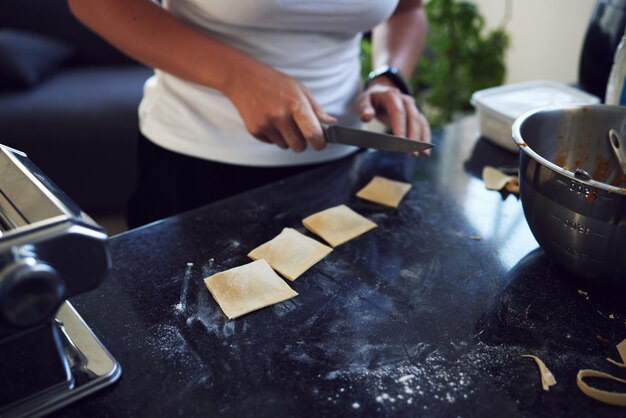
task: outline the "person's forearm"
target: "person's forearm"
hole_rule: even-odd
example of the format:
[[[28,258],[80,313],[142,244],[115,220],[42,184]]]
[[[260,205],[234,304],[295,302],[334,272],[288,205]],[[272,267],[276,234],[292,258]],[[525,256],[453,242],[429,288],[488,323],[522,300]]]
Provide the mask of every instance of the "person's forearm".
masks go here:
[[[400,0],[396,10],[389,19],[376,27],[372,32],[373,54],[373,67],[377,68],[386,65],[396,67],[405,79],[409,80],[415,67],[423,46],[427,28],[427,23],[421,0]]]
[[[223,92],[228,89],[236,72],[261,64],[236,49],[208,37],[187,26],[157,5],[148,0],[67,0],[74,15],[87,26],[123,52],[148,66],[162,70],[189,81],[218,89]]]

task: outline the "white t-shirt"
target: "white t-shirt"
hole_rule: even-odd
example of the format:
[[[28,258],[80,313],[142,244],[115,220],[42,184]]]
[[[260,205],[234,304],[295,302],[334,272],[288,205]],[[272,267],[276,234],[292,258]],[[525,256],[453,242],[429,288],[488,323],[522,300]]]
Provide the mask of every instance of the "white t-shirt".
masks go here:
[[[163,7],[189,25],[215,39],[235,47],[267,65],[296,78],[309,88],[317,101],[329,114],[339,119],[340,124],[356,127],[361,126],[354,102],[360,91],[360,46],[361,34],[391,16],[399,0],[164,0]],[[144,97],[139,107],[140,129],[144,135],[160,146],[176,152],[218,162],[252,166],[276,166],[299,165],[333,160],[350,154],[355,148],[330,143],[323,151],[316,151],[309,147],[302,153],[295,153],[257,140],[248,133],[237,110],[227,98],[216,90],[183,80],[165,72],[157,70],[144,86]]]

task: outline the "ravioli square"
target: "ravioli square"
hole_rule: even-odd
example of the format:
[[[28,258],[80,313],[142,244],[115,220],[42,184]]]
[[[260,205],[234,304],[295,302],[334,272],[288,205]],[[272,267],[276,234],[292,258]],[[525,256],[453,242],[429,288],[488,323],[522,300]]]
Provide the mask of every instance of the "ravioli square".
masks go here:
[[[271,240],[252,250],[248,256],[254,260],[265,259],[272,268],[288,279],[292,281],[296,279],[311,267],[322,259],[332,251],[333,249],[305,235],[292,228],[284,228],[281,233]]]
[[[233,319],[253,311],[290,299],[298,295],[281,277],[276,274],[265,260],[259,260],[218,273],[204,279],[205,284],[212,295],[224,313],[229,319]]]
[[[397,208],[408,191],[412,188],[412,184],[392,180],[379,176],[374,176],[374,178],[363,188],[356,194],[357,197],[376,203],[391,207]]]
[[[302,220],[305,227],[309,230],[322,238],[334,248],[369,231],[377,227],[375,223],[355,212],[345,205],[340,205],[322,211],[309,216]]]

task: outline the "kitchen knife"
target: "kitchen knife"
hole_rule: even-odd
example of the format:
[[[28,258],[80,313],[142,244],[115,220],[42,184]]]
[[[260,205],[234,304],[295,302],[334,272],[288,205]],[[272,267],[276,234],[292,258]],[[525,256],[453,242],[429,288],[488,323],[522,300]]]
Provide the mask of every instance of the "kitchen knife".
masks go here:
[[[389,151],[410,152],[417,152],[432,148],[432,144],[420,141],[408,139],[391,135],[336,125],[322,125],[326,141],[330,143],[336,143],[355,146],[363,148],[372,148]]]

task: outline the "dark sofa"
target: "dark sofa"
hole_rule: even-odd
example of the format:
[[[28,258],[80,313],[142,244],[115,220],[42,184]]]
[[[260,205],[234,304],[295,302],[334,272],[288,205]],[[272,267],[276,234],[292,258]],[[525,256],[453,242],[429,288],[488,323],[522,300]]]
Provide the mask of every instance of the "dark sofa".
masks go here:
[[[141,98],[144,81],[152,74],[151,70],[128,58],[84,27],[72,16],[64,0],[20,0],[5,2],[0,13],[0,143],[26,152],[31,160],[54,182],[86,211],[113,211],[123,208],[134,186],[136,173],[135,150],[138,129],[137,108]]]

